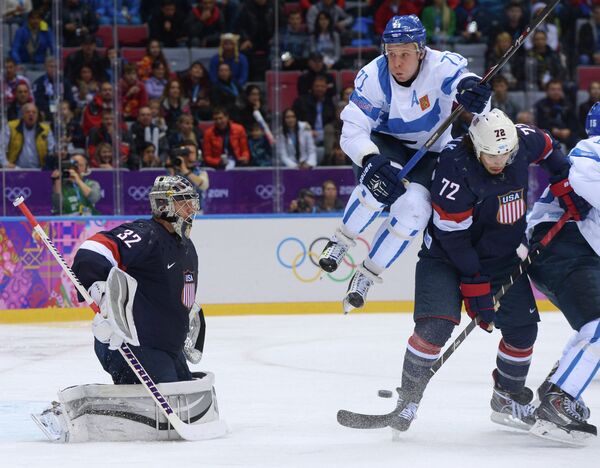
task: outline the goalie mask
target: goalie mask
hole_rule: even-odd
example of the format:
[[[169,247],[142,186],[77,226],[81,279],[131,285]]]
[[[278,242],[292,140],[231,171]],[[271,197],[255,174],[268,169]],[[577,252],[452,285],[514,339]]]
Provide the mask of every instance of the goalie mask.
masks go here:
[[[171,223],[176,233],[181,237],[189,238],[194,217],[200,208],[199,203],[199,197],[195,188],[188,180],[181,176],[160,176],[155,179],[154,184],[149,194],[150,203],[153,216],[159,219],[163,219]]]
[[[500,156],[507,157],[506,164],[510,164],[518,151],[518,137],[516,128],[513,122],[507,117],[505,113],[498,109],[493,109],[487,113],[474,117],[468,130],[477,158],[480,159],[482,152],[492,157]]]

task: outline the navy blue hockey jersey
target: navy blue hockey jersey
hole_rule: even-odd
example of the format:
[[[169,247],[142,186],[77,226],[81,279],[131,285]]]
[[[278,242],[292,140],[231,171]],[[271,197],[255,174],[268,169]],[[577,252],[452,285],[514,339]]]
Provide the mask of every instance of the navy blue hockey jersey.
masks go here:
[[[153,220],[137,220],[94,235],[84,242],[76,254],[73,269],[87,290],[95,281],[105,281],[111,268],[117,266],[136,279],[138,283],[133,308],[134,317],[140,344],[175,353],[179,353],[183,348],[189,325],[189,312],[194,302],[197,284],[198,259],[195,248],[191,240],[170,233],[159,223]]]
[[[506,166],[501,174],[491,175],[477,159],[473,151],[465,146],[461,139],[452,141],[440,155],[433,179],[431,190],[433,213],[423,240],[432,255],[445,257],[456,267],[463,276],[474,276],[478,274],[487,274],[486,270],[493,269],[494,263],[518,261],[515,251],[522,240],[526,226],[528,179],[528,166],[532,163],[539,163],[552,174],[560,174],[568,168],[568,161],[556,142],[546,133],[537,128],[519,124],[517,128],[519,148],[511,164]]]

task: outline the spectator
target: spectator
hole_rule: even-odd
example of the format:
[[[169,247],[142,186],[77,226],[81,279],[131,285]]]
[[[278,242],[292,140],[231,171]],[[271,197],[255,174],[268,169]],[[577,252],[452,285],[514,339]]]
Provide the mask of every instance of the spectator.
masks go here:
[[[216,47],[219,43],[221,34],[225,32],[225,18],[216,4],[215,0],[202,0],[193,7],[186,24],[191,47]]]
[[[306,15],[306,22],[308,27],[309,33],[313,34],[314,30],[316,17],[321,11],[325,11],[329,14],[333,21],[335,30],[339,32],[343,36],[352,24],[353,18],[337,5],[335,4],[335,0],[321,0],[309,8]]]
[[[137,73],[135,64],[126,64],[124,67],[124,77],[120,80],[122,112],[123,118],[127,121],[131,121],[136,120],[140,107],[147,105],[148,97],[144,83],[137,78]]]
[[[16,97],[14,101],[10,104],[7,110],[6,117],[8,121],[22,118],[22,110],[25,104],[33,102],[33,99],[29,87],[26,83],[18,83],[16,90]]]
[[[334,142],[332,149],[328,154],[325,154],[322,164],[328,166],[351,166],[352,163],[349,157],[345,154],[341,148],[338,140]]]
[[[96,41],[93,35],[87,35],[83,37],[80,49],[68,56],[65,65],[65,75],[71,82],[75,82],[79,76],[81,68],[85,65],[89,66],[92,71],[93,76],[96,81],[105,81],[107,77],[105,70],[105,59],[96,51]]]
[[[100,24],[109,25],[113,25],[116,17],[117,24],[122,25],[138,25],[142,23],[140,15],[140,0],[118,0],[115,8],[115,4],[114,0],[95,0],[96,6],[96,11],[98,15]]]
[[[113,146],[116,144],[114,136],[115,126],[114,116],[112,110],[103,110],[101,125],[91,129],[87,142],[87,152],[90,162],[90,166],[94,168],[99,167],[99,163],[96,154],[96,149],[99,144],[103,142],[109,143]],[[117,131],[120,131],[120,146],[118,152],[121,163],[135,166],[136,161],[130,160],[131,142],[131,136],[126,126],[122,124]]]
[[[152,119],[152,124],[156,125],[159,129],[161,133],[160,134],[161,137],[165,136],[168,129],[165,119],[162,115],[161,108],[161,103],[160,99],[150,99],[148,105],[151,111]]]
[[[578,111],[578,121],[582,128],[584,127],[587,115],[592,106],[597,102],[600,101],[600,81],[595,80],[590,82],[588,89],[589,96],[588,100],[580,105]]]
[[[143,106],[139,109],[137,121],[132,124],[130,129],[132,142],[132,146],[131,150],[132,156],[143,160],[143,148],[147,148],[147,143],[151,143],[155,149],[157,158],[163,163],[165,162],[168,154],[169,146],[166,136],[161,134],[160,128],[152,122],[152,112],[149,106]]]
[[[416,2],[400,0],[384,0],[375,11],[374,18],[374,31],[379,37],[382,34],[388,21],[394,16],[399,15],[408,15],[412,14],[419,15],[420,11],[419,7],[415,4]]]
[[[191,66],[183,75],[181,80],[184,94],[189,97],[191,111],[193,116],[196,121],[201,120],[210,120],[212,113],[211,109],[210,96],[211,82],[206,69],[200,61],[196,61]]]
[[[210,63],[210,78],[213,83],[217,83],[218,79],[218,69],[221,64],[226,63],[230,67],[233,80],[240,86],[244,86],[248,79],[248,61],[245,55],[239,52],[238,44],[239,36],[230,33],[222,34],[218,53],[211,58]]]
[[[515,123],[529,125],[536,125],[535,119],[533,113],[529,111],[521,111],[517,114]]]
[[[579,63],[585,65],[600,65],[600,4],[595,4],[592,9],[592,13],[591,20],[583,24],[580,29],[577,43],[578,45],[578,49]]]
[[[223,107],[227,109],[229,114],[235,113],[237,103],[241,90],[238,84],[233,79],[230,67],[227,63],[220,63],[218,70],[218,79],[213,85],[211,91],[211,105],[219,107]]]
[[[566,146],[568,151],[576,144],[579,139],[579,133],[581,130],[574,112],[567,100],[565,100],[563,90],[563,83],[559,80],[552,79],[546,85],[546,97],[542,99],[535,104],[535,117],[538,127],[549,131],[553,137]]]
[[[80,0],[65,0],[62,12],[63,36],[63,47],[79,47],[82,43],[83,38],[87,35],[94,35],[98,28],[98,22],[96,14],[92,9],[88,2],[83,2]]]
[[[523,85],[524,74],[523,70],[524,64],[524,60],[522,50],[518,49],[510,60],[499,69],[498,74],[505,77],[511,90],[522,89]],[[486,55],[486,69],[490,69],[494,65],[498,64],[506,52],[512,45],[511,36],[506,32],[500,32],[496,37],[492,46],[488,47]]]
[[[245,90],[244,97],[245,100],[244,105],[240,110],[238,114],[239,115],[238,122],[242,124],[248,133],[253,124],[257,122],[254,116],[254,111],[259,111],[266,122],[270,121],[270,116],[266,108],[263,104],[260,87],[256,85],[248,85]]]
[[[78,110],[78,114],[90,103],[98,93],[100,89],[99,83],[94,79],[92,70],[88,65],[84,65],[80,70],[79,76],[72,88],[72,93]]]
[[[477,0],[462,0],[461,4],[457,6],[455,10],[456,18],[456,32],[462,39],[465,43],[474,43],[481,42],[483,37],[487,38],[489,35],[493,17],[486,9],[479,6]]]
[[[27,23],[22,25],[17,31],[12,43],[11,54],[11,58],[18,64],[40,65],[44,63],[46,56],[54,54],[54,42],[52,34],[46,22],[42,21],[39,11],[34,10],[29,13]]]
[[[161,167],[164,165],[160,158],[156,154],[157,150],[154,144],[150,142],[143,142],[140,148],[140,152],[138,156],[140,161],[139,168],[148,168]]]
[[[61,141],[74,148],[81,148],[85,147],[85,137],[81,126],[78,119],[74,117],[73,109],[68,101],[61,101],[60,106],[60,112],[62,116],[62,136],[56,131],[54,132]],[[59,119],[54,119],[54,124],[56,125]]]
[[[156,62],[158,61],[164,65],[164,76],[169,76],[170,72],[168,62],[163,52],[159,41],[155,39],[151,39],[148,44],[146,50],[146,55],[137,63],[138,71],[138,76],[141,80],[146,81],[151,77],[153,68]]]
[[[150,38],[158,40],[163,47],[174,47],[183,46],[187,40],[185,25],[185,14],[177,6],[176,2],[172,0],[163,0],[159,11],[150,18],[149,26]]]
[[[322,147],[324,144],[324,134],[325,126],[334,122],[336,111],[332,99],[326,96],[327,88],[327,81],[325,76],[319,76],[314,79],[310,94],[298,97],[294,102],[293,107],[298,119],[306,122],[311,126],[316,145]]]
[[[1,13],[3,13],[3,19],[6,23],[11,24],[21,24],[26,16],[32,9],[32,4],[31,0],[5,0],[3,3],[3,10]]]
[[[308,70],[298,78],[297,87],[298,95],[300,96],[309,94],[316,76],[321,75],[326,77],[327,85],[327,96],[333,98],[336,94],[336,85],[334,76],[328,72],[324,64],[322,54],[316,52],[310,54],[308,60]]]
[[[40,118],[44,121],[51,121],[53,117],[58,111],[58,91],[55,87],[55,81],[57,69],[54,57],[47,57],[45,63],[45,69],[46,73],[35,80],[33,84],[32,90],[35,102],[41,115]],[[72,105],[76,105],[73,97],[72,86],[69,80],[65,78],[62,82],[63,92],[60,97]]]
[[[352,95],[354,91],[354,87],[352,86],[347,86],[341,90],[338,105],[342,106],[342,108],[349,103],[351,96]]]
[[[179,116],[176,123],[176,128],[170,129],[168,136],[169,147],[173,148],[180,145],[185,141],[192,141],[198,148],[202,148],[203,134],[201,129],[194,126],[194,121],[192,115],[186,113]]]
[[[150,77],[146,80],[144,85],[145,87],[146,93],[149,99],[160,99],[164,93],[165,88],[168,82],[166,75],[166,69],[164,65],[160,60],[156,60],[152,65],[152,72]]]
[[[55,148],[55,139],[49,124],[40,122],[37,108],[34,103],[26,103],[22,110],[22,117],[8,122],[3,129],[4,133],[3,141],[7,148],[0,148],[0,163],[2,167],[11,169],[44,168],[51,159]]]
[[[100,85],[100,90],[94,97],[85,107],[83,111],[82,125],[83,133],[87,136],[92,128],[96,128],[100,127],[102,120],[102,115],[104,111],[112,111],[113,107],[113,87],[110,82],[105,82]]]
[[[501,110],[513,121],[514,121],[520,108],[510,97],[508,90],[508,80],[502,75],[497,75],[492,81],[493,93],[491,99],[491,108],[497,108]]]
[[[272,147],[258,121],[251,124],[248,133],[248,142],[251,158],[250,165],[260,167],[272,166]]]
[[[95,153],[96,158],[95,158],[98,164],[98,168],[103,169],[112,169],[115,167],[113,162],[114,158],[113,152],[113,148],[111,144],[107,142],[102,142],[97,145]]]
[[[293,109],[287,109],[283,112],[282,133],[278,138],[276,147],[282,164],[289,168],[310,169],[317,165],[317,158],[315,141],[311,127],[307,122],[299,121]]]
[[[427,42],[431,44],[438,44],[453,43],[456,30],[456,16],[454,10],[448,7],[446,0],[433,0],[433,3],[423,9],[421,17],[423,25],[427,33]]]
[[[548,21],[548,18],[547,18],[537,26],[536,31],[541,31],[546,33],[546,40],[547,44],[553,51],[558,52],[559,50],[559,35],[557,26]],[[535,2],[531,8],[531,16],[534,18],[541,14],[546,5],[544,2]],[[525,41],[523,47],[524,45],[525,50],[531,50],[533,47],[531,36],[528,36]]]
[[[16,94],[16,88],[19,83],[24,82],[30,87],[29,79],[24,75],[17,73],[17,63],[10,57],[5,60],[5,78],[0,84],[4,90],[5,96],[5,105],[8,105],[14,101]]]
[[[198,194],[201,208],[205,192],[209,187],[209,177],[207,172],[201,168],[198,162],[198,158],[201,152],[195,142],[186,140],[178,147],[172,149],[167,165],[167,170],[170,175],[180,175],[185,178],[195,187]]]
[[[103,59],[103,65],[105,74],[110,82],[113,83],[122,77],[124,72],[124,66],[126,62],[120,54],[120,48],[118,49],[114,47],[110,47],[106,49],[105,56]],[[116,75],[117,79],[115,79],[115,63],[116,61]]]
[[[300,190],[297,198],[291,202],[288,212],[293,213],[317,213],[316,198],[314,193],[309,189],[304,188]]]
[[[235,31],[239,33],[241,37],[239,50],[245,54],[250,61],[251,79],[257,81],[263,79],[265,71],[269,68],[269,61],[270,43],[275,31],[275,8],[273,0],[245,0],[238,17],[236,23]],[[238,80],[241,87],[246,83],[246,79],[242,80]],[[283,18],[281,14],[278,17]]]
[[[338,192],[336,184],[332,180],[328,179],[322,183],[322,196],[318,199],[317,212],[343,212],[346,204],[342,202],[338,197]]]
[[[164,118],[168,129],[173,129],[180,115],[190,113],[189,100],[183,96],[181,82],[177,79],[170,79],[165,88],[161,101],[161,114]]]
[[[62,172],[57,169],[52,172],[51,177],[53,181],[52,202],[52,213],[58,215],[98,215],[99,213],[95,205],[102,197],[101,187],[98,182],[88,178],[91,172],[87,160],[83,151],[77,151],[71,157],[71,159],[62,162]]]
[[[311,52],[315,53],[320,53],[323,57],[323,62],[328,69],[333,68],[336,63],[340,60],[341,54],[340,38],[338,33],[334,30],[332,20],[327,11],[320,11],[317,16],[313,34],[311,36]]]
[[[529,19],[524,15],[524,11],[521,2],[517,0],[514,0],[507,4],[504,11],[504,15],[496,25],[491,30],[489,36],[490,40],[495,40],[499,33],[506,32],[511,36],[511,43],[518,38],[526,27]]]
[[[545,89],[550,80],[558,80],[563,81],[568,73],[561,63],[560,56],[546,44],[546,33],[542,31],[535,31],[533,40],[534,45],[532,49],[527,52],[527,63],[535,67],[534,79],[540,90]]]
[[[279,56],[274,59],[282,61],[282,69],[286,71],[295,70],[300,70],[306,68],[306,60],[309,54],[310,48],[309,37],[303,26],[301,13],[297,10],[293,10],[288,16],[286,28],[280,33],[280,41]]]
[[[213,111],[213,115],[214,125],[208,128],[204,135],[203,152],[205,164],[216,169],[231,169],[237,166],[245,166],[249,164],[250,160],[250,156],[246,131],[241,125],[229,120],[229,114],[226,109],[216,107]]]

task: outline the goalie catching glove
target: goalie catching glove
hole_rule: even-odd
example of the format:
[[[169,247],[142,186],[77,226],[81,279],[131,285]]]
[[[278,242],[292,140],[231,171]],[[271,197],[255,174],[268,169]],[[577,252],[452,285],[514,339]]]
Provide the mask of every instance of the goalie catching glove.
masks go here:
[[[114,350],[118,349],[124,342],[136,346],[140,345],[133,317],[133,304],[137,287],[137,281],[132,277],[120,269],[113,267],[110,272],[106,281],[96,281],[88,290],[89,294],[99,307],[101,312],[95,315],[92,324],[92,330],[95,337],[98,341],[109,344],[109,349]]]

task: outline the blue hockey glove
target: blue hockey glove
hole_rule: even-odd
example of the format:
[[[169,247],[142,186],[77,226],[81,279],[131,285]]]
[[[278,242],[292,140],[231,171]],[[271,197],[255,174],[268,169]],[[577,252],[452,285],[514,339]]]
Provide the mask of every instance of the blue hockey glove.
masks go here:
[[[490,333],[493,331],[493,324],[495,316],[494,302],[491,290],[491,285],[488,276],[480,276],[476,277],[465,277],[461,278],[460,289],[467,313],[472,320],[478,316],[480,320],[479,325],[481,328]]]
[[[568,172],[555,176],[550,179],[550,189],[553,195],[559,198],[560,205],[563,209],[571,214],[572,219],[577,221],[584,220],[592,207],[587,201],[573,190],[568,178]]]
[[[388,206],[393,204],[406,190],[402,182],[398,177],[400,170],[392,166],[389,160],[383,156],[379,155],[369,155],[364,158],[363,163],[363,170],[359,180],[361,184],[365,185],[377,201]]]
[[[479,113],[483,111],[491,95],[492,91],[491,87],[488,83],[482,84],[479,78],[472,76],[468,76],[460,81],[457,86],[456,100],[468,111],[474,113]]]

